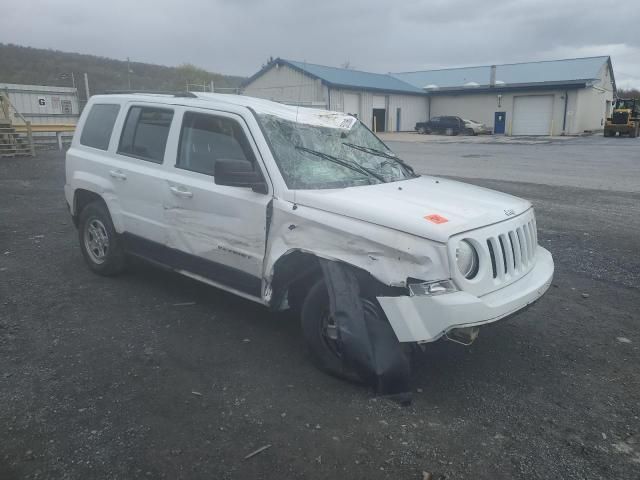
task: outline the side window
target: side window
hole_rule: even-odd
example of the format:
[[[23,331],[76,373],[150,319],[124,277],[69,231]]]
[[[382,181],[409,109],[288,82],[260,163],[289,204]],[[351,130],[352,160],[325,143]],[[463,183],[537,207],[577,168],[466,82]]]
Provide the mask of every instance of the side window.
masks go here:
[[[254,163],[255,159],[249,143],[240,125],[234,120],[228,118],[192,112],[186,112],[182,124],[179,149],[176,167],[209,175],[214,175],[215,163],[218,159],[227,159],[246,160]]]
[[[80,143],[83,145],[107,151],[115,122],[121,106],[114,104],[94,104],[91,109],[84,124],[80,138]]]
[[[430,122],[437,123],[440,121],[440,117],[434,117],[430,119]]]
[[[132,106],[129,111],[121,135],[118,153],[162,164],[173,114],[173,110],[150,107]]]

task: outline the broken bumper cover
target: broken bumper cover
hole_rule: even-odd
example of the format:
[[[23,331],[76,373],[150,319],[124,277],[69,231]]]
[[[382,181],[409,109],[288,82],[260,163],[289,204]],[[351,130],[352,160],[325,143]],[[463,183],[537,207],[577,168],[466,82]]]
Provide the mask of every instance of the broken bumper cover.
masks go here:
[[[540,298],[550,286],[554,271],[553,259],[546,249],[538,247],[536,253],[536,263],[534,268],[519,280],[503,288],[480,297],[461,291],[439,295],[421,296],[377,297],[400,342],[430,342],[436,340],[453,328],[460,328],[476,326],[494,322],[515,313]]]

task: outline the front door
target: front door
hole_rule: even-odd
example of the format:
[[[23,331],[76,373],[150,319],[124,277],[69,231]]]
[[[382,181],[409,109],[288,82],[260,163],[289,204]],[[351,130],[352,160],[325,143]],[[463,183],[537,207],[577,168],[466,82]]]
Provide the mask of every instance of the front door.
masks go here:
[[[265,170],[260,167],[258,151],[250,136],[244,120],[238,115],[207,110],[190,109],[185,111],[181,123],[175,165],[170,165],[165,191],[165,217],[168,228],[167,246],[182,253],[180,260],[185,271],[208,279],[219,284],[256,297],[261,297],[261,282],[266,239],[267,206],[272,196],[255,192],[248,188],[217,185],[214,180],[215,161],[222,158],[251,161],[257,169]]]
[[[506,112],[495,112],[494,119],[494,134],[504,134],[505,132],[506,118]]]

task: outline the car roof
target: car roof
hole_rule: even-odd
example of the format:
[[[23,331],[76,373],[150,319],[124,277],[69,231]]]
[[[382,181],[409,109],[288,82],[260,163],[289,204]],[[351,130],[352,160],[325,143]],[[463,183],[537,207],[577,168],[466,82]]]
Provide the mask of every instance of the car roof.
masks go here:
[[[211,93],[203,92],[190,92],[189,96],[157,93],[127,93],[103,95],[97,95],[92,98],[93,104],[100,100],[109,99],[124,101],[151,101],[171,105],[178,105],[205,108],[226,109],[233,107],[249,109],[258,114],[275,116],[287,120],[299,123],[335,128],[345,128],[344,125],[352,126],[357,121],[353,116],[340,112],[335,112],[312,108],[287,105],[272,101],[243,95]]]

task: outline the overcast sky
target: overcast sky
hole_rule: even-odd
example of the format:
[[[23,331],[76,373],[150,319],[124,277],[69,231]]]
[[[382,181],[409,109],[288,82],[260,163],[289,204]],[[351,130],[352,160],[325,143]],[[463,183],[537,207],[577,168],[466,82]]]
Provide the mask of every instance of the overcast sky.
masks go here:
[[[400,1],[384,0],[195,0],[170,2],[162,0],[20,0],[3,9],[0,18],[0,42],[86,53],[116,58],[171,65],[189,62],[215,72],[247,76],[256,72],[269,56],[337,66],[349,61],[352,68],[379,72],[400,71],[601,55],[611,55],[618,87],[640,87],[640,7],[636,1],[626,2],[603,0],[405,0]]]

